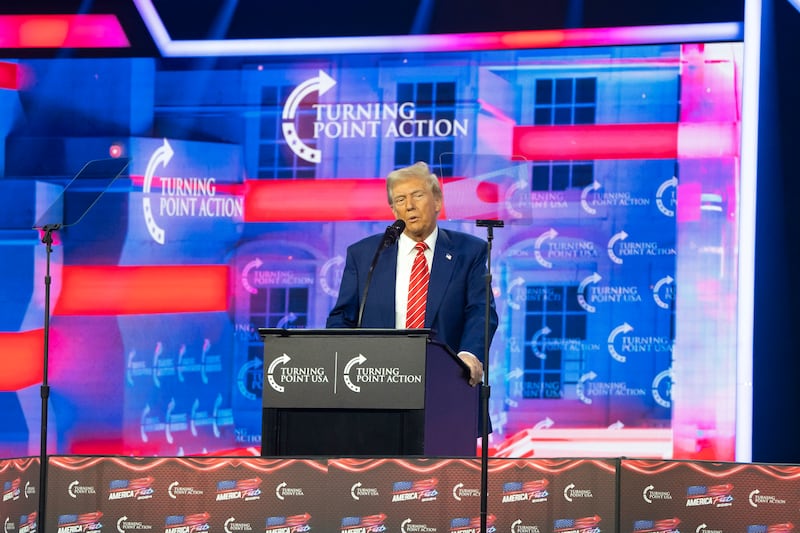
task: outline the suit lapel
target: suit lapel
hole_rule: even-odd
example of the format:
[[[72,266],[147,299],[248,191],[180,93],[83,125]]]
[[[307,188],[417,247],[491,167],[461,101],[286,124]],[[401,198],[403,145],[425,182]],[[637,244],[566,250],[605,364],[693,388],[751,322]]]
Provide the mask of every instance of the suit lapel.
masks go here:
[[[397,258],[397,243],[382,252],[376,265],[370,285],[368,298],[370,306],[377,310],[376,317],[378,321],[377,327],[393,328],[395,324],[395,293]]]
[[[444,296],[446,289],[450,282],[455,266],[455,251],[449,235],[445,230],[439,228],[439,232],[434,252],[434,256],[432,264],[425,323],[426,327],[430,327],[440,308],[443,302]]]

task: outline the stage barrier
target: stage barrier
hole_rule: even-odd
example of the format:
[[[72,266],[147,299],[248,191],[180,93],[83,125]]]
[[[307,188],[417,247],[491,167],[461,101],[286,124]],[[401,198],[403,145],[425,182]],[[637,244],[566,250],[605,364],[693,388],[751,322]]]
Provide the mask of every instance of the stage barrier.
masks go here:
[[[480,460],[476,458],[219,458],[188,457],[50,456],[48,466],[44,522],[39,521],[39,457],[0,460],[2,491],[0,517],[5,533],[130,533],[141,532],[164,533],[292,533],[311,532],[340,533],[477,533],[480,529]],[[532,533],[670,532],[721,533],[776,533],[792,531],[800,518],[800,466],[624,459],[491,459],[488,464],[487,532]]]

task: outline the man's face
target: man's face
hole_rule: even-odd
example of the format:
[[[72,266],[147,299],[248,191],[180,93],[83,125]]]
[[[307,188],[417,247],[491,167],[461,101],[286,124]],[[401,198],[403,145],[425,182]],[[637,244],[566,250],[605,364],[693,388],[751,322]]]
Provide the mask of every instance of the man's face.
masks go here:
[[[426,182],[423,178],[411,177],[397,182],[390,193],[393,199],[392,210],[397,219],[402,219],[406,224],[404,233],[415,241],[421,241],[431,234],[435,227],[437,218],[442,206],[442,199],[434,196],[433,192],[426,187]]]

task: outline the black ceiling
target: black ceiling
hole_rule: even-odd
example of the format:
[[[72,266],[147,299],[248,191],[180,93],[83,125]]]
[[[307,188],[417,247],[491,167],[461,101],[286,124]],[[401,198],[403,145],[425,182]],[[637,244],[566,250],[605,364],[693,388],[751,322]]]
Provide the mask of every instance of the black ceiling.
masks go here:
[[[744,13],[744,0],[673,0],[666,2],[639,0],[397,0],[390,2],[379,0],[281,0],[152,0],[172,39],[242,38],[274,38],[371,35],[399,35],[411,33],[440,33],[556,29],[575,27],[596,27],[741,21]],[[136,53],[155,53],[155,48],[132,0],[7,0],[0,3],[0,14],[45,13],[114,13],[119,17]]]

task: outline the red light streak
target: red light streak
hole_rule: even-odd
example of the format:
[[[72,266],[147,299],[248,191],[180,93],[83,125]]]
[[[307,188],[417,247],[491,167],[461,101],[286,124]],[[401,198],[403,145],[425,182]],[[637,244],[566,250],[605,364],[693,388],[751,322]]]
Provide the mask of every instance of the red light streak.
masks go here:
[[[3,370],[0,374],[0,391],[16,391],[41,382],[43,377],[43,361],[44,329],[38,329],[22,332],[0,332],[0,366]]]
[[[62,286],[59,298],[54,308],[53,315],[119,315],[225,311],[228,306],[229,267],[225,265],[171,266],[166,266],[64,266],[62,273]]]
[[[0,48],[128,48],[130,44],[116,16],[99,14],[85,14],[83,15],[0,15]]]

